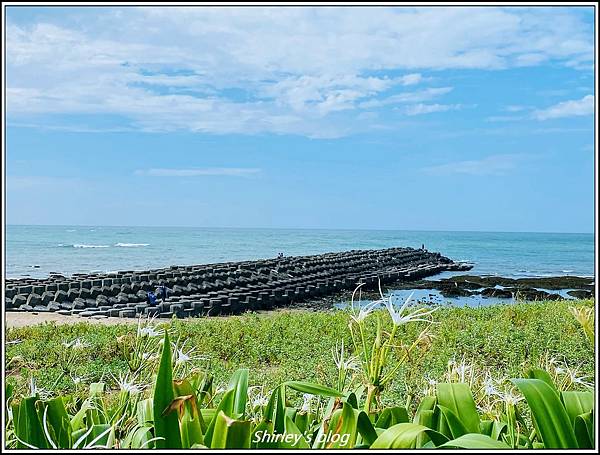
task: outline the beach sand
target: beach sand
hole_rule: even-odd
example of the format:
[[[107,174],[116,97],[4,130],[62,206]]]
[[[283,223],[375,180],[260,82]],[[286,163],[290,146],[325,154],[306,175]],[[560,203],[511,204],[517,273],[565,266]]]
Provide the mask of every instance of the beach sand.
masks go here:
[[[137,324],[137,318],[126,318],[110,317],[99,319],[88,318],[75,315],[62,315],[54,313],[17,312],[5,312],[5,328],[14,328],[37,325],[44,323],[69,324],[82,323],[86,323],[106,325],[129,324]]]

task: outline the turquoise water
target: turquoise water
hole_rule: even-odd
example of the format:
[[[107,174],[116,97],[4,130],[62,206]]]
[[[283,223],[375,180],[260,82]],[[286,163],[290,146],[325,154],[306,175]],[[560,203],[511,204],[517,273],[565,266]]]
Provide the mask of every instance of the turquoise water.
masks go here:
[[[193,228],[155,227],[57,226],[24,226],[8,225],[6,229],[6,259],[5,268],[7,277],[45,277],[52,271],[67,274],[80,272],[129,270],[275,257],[280,252],[289,255],[303,255],[345,250],[407,246],[419,248],[423,243],[429,251],[438,251],[452,259],[472,262],[475,266],[471,273],[499,275],[510,277],[564,275],[594,276],[594,234],[501,233],[410,231],[325,230]]]

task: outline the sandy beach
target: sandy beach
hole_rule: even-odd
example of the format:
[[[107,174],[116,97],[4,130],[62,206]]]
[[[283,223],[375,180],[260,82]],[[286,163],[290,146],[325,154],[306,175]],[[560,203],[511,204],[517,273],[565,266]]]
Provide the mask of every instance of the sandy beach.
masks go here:
[[[133,318],[121,318],[115,317],[95,318],[81,317],[77,315],[63,315],[55,313],[18,312],[17,312],[5,312],[5,328],[16,328],[28,326],[32,326],[45,323],[68,324],[74,324],[82,322],[86,323],[106,325],[129,324],[137,323],[137,319]]]

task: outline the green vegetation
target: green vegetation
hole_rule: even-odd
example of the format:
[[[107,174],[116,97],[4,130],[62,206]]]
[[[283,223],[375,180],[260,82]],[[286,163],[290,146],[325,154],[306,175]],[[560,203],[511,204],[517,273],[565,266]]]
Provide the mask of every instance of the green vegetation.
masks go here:
[[[405,401],[407,394],[422,391],[425,378],[440,378],[446,370],[448,361],[454,358],[492,369],[498,376],[519,377],[527,366],[538,366],[541,358],[547,354],[565,360],[567,364],[579,367],[581,375],[593,375],[593,353],[578,323],[569,312],[569,306],[593,309],[593,301],[532,303],[478,308],[444,307],[434,313],[435,323],[430,329],[432,336],[431,345],[422,358],[412,362],[409,370],[404,365],[382,398],[390,402]],[[351,316],[347,311],[318,312],[302,311],[281,311],[265,314],[248,314],[232,317],[172,321],[172,338],[195,350],[190,365],[201,368],[209,367],[217,384],[225,384],[237,368],[249,368],[253,382],[270,389],[291,378],[335,386],[339,374],[332,358],[332,349],[343,340],[347,347],[353,346],[348,324]],[[71,393],[84,390],[81,384],[75,384],[72,378],[83,378],[85,383],[105,381],[110,389],[116,385],[112,377],[129,370],[119,340],[123,337],[133,340],[138,327],[130,324],[111,326],[83,323],[69,325],[47,324],[7,330],[7,342],[21,341],[6,346],[7,375],[19,394],[27,391],[30,377],[34,377],[38,388],[52,392]],[[77,351],[69,371],[63,372],[65,347],[62,342],[70,342],[78,338],[89,344],[88,348]],[[401,327],[399,339],[414,339],[427,324],[417,323]],[[375,321],[368,320],[370,332],[375,331]],[[390,329],[392,321],[384,320],[384,328]]]
[[[7,384],[8,410],[7,436],[11,447],[70,448],[112,447],[131,448],[310,448],[406,448],[425,447],[500,448],[593,448],[593,382],[585,376],[593,370],[593,348],[583,322],[580,326],[571,313],[591,307],[592,302],[571,302],[527,304],[477,309],[447,308],[434,312],[436,325],[430,310],[406,304],[397,309],[382,297],[388,312],[367,307],[358,312],[314,313],[285,312],[271,315],[248,315],[236,318],[169,322],[143,321],[136,327],[45,326],[9,331],[10,340],[22,341],[8,346],[12,380]],[[40,383],[46,380],[52,390],[70,389],[76,393],[48,398]],[[20,397],[19,375],[38,377]],[[224,375],[235,369],[227,384],[220,386],[214,372]],[[256,384],[248,368],[236,369],[243,364],[263,376]],[[113,394],[105,389],[111,382],[118,388]],[[89,368],[95,362],[104,362],[104,368]],[[585,310],[589,326],[591,311]]]

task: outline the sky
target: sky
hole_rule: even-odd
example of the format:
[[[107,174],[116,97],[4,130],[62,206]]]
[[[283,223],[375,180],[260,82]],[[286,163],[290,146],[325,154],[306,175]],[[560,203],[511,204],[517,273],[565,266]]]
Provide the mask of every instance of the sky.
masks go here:
[[[6,219],[8,224],[115,225],[565,232],[594,232],[594,12],[592,7],[556,8],[361,7],[275,8],[8,7],[6,13]]]

